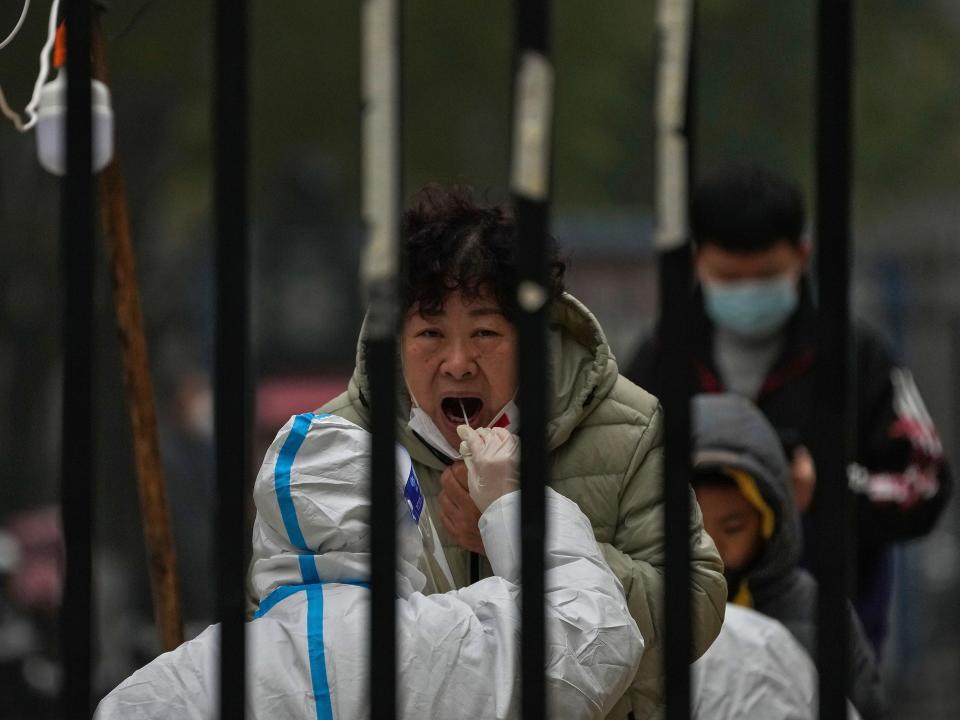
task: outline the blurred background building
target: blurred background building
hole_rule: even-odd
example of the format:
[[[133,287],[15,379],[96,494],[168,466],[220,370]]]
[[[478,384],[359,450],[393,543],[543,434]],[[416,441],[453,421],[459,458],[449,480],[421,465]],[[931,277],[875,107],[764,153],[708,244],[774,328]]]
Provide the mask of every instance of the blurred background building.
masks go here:
[[[362,308],[355,281],[361,244],[359,8],[356,2],[253,2],[252,189],[258,413],[256,460],[289,414],[314,408],[342,389],[351,370]],[[200,629],[212,618],[212,471],[209,373],[212,341],[211,220],[211,21],[208,4],[181,0],[117,2],[104,17],[112,88],[161,422],[161,432],[190,630]],[[857,4],[855,39],[855,310],[884,331],[917,378],[955,467],[960,466],[960,130],[960,5],[951,1],[874,0]],[[599,316],[616,354],[625,360],[656,319],[657,276],[652,248],[654,4],[621,0],[556,2],[553,33],[557,70],[554,232],[569,256],[569,287]],[[0,524],[8,528],[0,555],[27,512],[57,503],[60,357],[57,181],[36,163],[33,138],[0,125]],[[814,3],[804,0],[702,0],[696,46],[696,168],[704,172],[728,162],[756,161],[794,176],[812,197],[814,116]],[[508,1],[406,0],[404,130],[406,194],[428,181],[469,184],[493,200],[505,199],[509,137],[511,7]],[[109,288],[104,263],[98,285],[97,371],[97,556],[101,688],[107,689],[155,652],[133,467]],[[960,517],[954,500],[932,536],[899,548],[895,630],[884,659],[897,718],[954,717],[960,702],[960,612]],[[1,677],[23,678],[40,697],[57,686],[47,621],[33,621],[34,634],[14,647],[1,633],[49,610],[16,604],[9,591],[21,561],[0,564],[6,589],[0,608]],[[14,44],[0,53],[0,83],[13,105],[25,105],[35,78],[47,13],[36,9]],[[20,10],[15,2],[0,5],[0,28],[12,27]]]

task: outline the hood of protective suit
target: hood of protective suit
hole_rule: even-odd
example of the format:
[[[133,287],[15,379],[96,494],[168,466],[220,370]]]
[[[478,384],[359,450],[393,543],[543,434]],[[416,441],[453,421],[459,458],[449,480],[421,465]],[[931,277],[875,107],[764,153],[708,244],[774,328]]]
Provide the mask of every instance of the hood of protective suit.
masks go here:
[[[291,417],[269,448],[255,483],[253,495],[257,513],[253,533],[253,559],[250,572],[250,587],[258,603],[280,586],[307,585],[319,582],[365,583],[370,579],[370,433],[353,423],[333,415],[308,413]],[[398,445],[396,453],[396,509],[398,556],[398,593],[402,598],[422,589],[426,580],[421,570],[424,551],[424,534],[421,530],[422,493],[408,453]],[[433,543],[432,525],[426,531],[427,544]]]
[[[552,450],[562,445],[585,416],[590,413],[611,390],[618,376],[618,367],[603,331],[593,314],[574,296],[565,293],[552,304],[548,332],[551,410],[547,429],[548,447]],[[408,448],[416,461],[438,469],[446,465],[407,425],[410,413],[411,402],[403,377],[398,377],[397,424],[398,442]],[[348,388],[349,398],[369,423],[369,384],[366,368],[367,324],[365,320],[358,341],[355,370]],[[517,401],[522,410],[522,390]],[[398,358],[398,373],[402,372]]]
[[[755,611],[734,605],[728,605],[720,634],[704,655],[691,666],[692,699],[691,716],[696,720],[724,720],[738,718],[780,718],[784,720],[814,720],[816,713],[817,674],[811,659],[786,628],[778,622]]]
[[[731,469],[744,472],[752,477],[764,503],[773,511],[774,525],[772,533],[760,555],[741,577],[748,585],[749,592],[756,597],[788,577],[796,566],[800,556],[802,542],[799,519],[794,502],[790,468],[777,434],[761,412],[748,399],[732,394],[700,394],[693,399],[693,461],[696,469]]]

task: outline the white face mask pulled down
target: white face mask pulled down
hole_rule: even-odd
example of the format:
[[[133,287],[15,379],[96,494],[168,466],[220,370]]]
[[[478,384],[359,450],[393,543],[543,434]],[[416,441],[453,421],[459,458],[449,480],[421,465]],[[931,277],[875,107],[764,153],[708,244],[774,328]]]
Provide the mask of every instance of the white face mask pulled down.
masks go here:
[[[454,461],[462,459],[459,449],[452,446],[448,441],[427,412],[420,407],[408,386],[408,392],[411,399],[411,408],[408,427],[434,449]],[[489,428],[502,427],[512,433],[517,434],[519,427],[519,410],[516,404],[514,396],[493,418],[485,427]],[[465,416],[465,424],[470,425]]]

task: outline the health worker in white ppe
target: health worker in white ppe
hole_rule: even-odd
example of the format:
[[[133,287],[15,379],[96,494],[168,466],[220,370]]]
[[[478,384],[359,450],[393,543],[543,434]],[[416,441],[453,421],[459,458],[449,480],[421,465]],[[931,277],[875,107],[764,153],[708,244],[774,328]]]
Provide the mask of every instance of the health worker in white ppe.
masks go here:
[[[267,453],[253,490],[256,507],[251,584],[260,602],[255,619],[247,625],[249,690],[247,716],[273,720],[288,718],[356,718],[368,715],[369,511],[370,434],[338,416],[309,413],[293,417],[280,432]],[[401,718],[507,718],[519,715],[520,556],[516,437],[502,430],[476,430],[460,428],[471,496],[481,510],[480,531],[495,575],[456,591],[424,596],[422,564],[434,541],[419,484],[407,452],[398,446],[397,502],[398,576],[397,581],[398,705]],[[625,604],[622,586],[602,557],[589,522],[574,503],[548,488],[545,591],[547,643],[546,680],[552,717],[603,718],[635,676],[645,644]],[[208,720],[216,709],[219,626],[214,626],[130,676],[100,703],[98,720],[164,718]]]

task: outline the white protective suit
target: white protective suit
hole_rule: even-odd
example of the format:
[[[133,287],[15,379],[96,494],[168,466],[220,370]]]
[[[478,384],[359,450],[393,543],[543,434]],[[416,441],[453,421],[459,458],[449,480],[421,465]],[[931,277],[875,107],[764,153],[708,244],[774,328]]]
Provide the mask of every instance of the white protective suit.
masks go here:
[[[751,609],[727,603],[724,622],[719,635],[707,652],[692,665],[692,719],[700,720],[816,720],[818,713],[818,677],[816,667],[804,649],[783,624]],[[848,720],[860,720],[858,713],[848,701]]]
[[[256,515],[251,583],[260,603],[255,619],[247,625],[249,695],[246,708],[250,718],[359,718],[368,713],[369,433],[337,416],[305,414],[291,418],[269,449],[255,485]],[[420,511],[423,501],[408,454],[398,446],[398,486],[399,561],[397,614],[399,716],[405,718],[500,718],[517,716],[519,710],[520,552],[518,533],[519,492],[508,493],[493,502],[480,518],[480,529],[495,575],[457,591],[429,596],[422,595]],[[548,488],[546,569],[547,686],[554,717],[602,718],[626,690],[636,672],[644,642],[627,609],[620,584],[601,556],[588,520],[572,502]],[[215,710],[219,626],[212,626],[196,638],[161,656],[126,680],[101,702],[96,715],[99,720],[153,718],[209,719]],[[424,532],[429,547],[432,534],[429,527]]]

